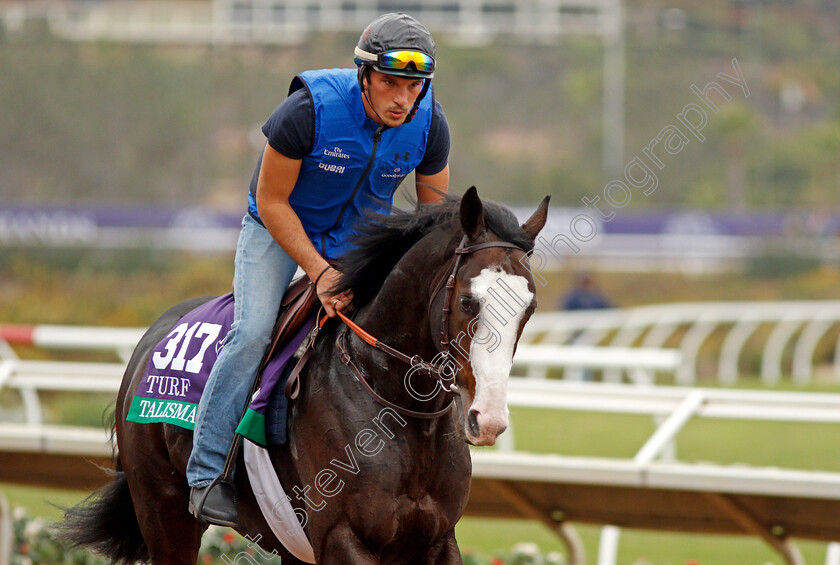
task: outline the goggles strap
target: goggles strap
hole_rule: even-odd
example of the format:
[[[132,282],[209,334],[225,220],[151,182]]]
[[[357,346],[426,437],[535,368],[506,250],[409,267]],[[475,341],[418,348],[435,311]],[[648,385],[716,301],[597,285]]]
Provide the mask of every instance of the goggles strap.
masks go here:
[[[371,65],[377,65],[381,64],[380,57],[379,55],[365,51],[358,47],[354,47],[354,61],[358,66]],[[416,72],[425,74],[424,78],[433,78],[434,68],[430,71],[418,71],[416,62],[410,61],[414,63],[414,68]],[[410,51],[422,54],[430,58],[433,62],[434,67],[434,58],[420,51],[406,49],[400,51]],[[400,69],[398,68],[390,69],[397,71],[404,71],[408,65],[407,63],[406,66]]]

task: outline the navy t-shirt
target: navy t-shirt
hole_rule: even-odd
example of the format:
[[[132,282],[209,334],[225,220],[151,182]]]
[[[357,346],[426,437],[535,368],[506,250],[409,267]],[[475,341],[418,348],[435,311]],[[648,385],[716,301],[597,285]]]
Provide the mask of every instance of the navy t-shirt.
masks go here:
[[[286,157],[293,159],[302,159],[311,153],[315,139],[315,111],[313,102],[307,89],[301,88],[290,95],[275,109],[262,128],[270,146]],[[435,101],[425,154],[415,171],[424,175],[432,175],[440,172],[447,166],[450,147],[450,136],[448,124],[441,105]]]

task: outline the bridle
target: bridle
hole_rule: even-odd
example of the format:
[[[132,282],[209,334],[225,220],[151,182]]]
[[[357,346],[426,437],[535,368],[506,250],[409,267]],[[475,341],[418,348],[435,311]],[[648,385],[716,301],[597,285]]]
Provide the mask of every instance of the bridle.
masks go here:
[[[430,313],[440,291],[445,290],[442,310],[440,336],[438,348],[443,355],[443,361],[437,365],[424,361],[419,355],[409,356],[383,343],[360,327],[342,312],[337,311],[338,316],[344,322],[345,327],[337,339],[337,345],[341,359],[367,391],[377,402],[405,416],[423,419],[433,419],[441,416],[450,411],[455,403],[455,399],[443,409],[435,412],[420,412],[401,407],[385,399],[373,389],[358,366],[353,360],[347,347],[348,329],[352,331],[368,344],[410,366],[412,370],[419,369],[438,382],[445,394],[456,394],[458,390],[454,382],[447,384],[451,379],[447,377],[447,367],[452,368],[452,359],[450,348],[449,318],[451,310],[451,302],[457,276],[464,256],[487,248],[509,248],[527,252],[518,245],[502,241],[486,242],[467,246],[468,236],[464,235],[450,260],[453,266],[444,273],[432,292],[428,308]]]
[[[463,256],[486,248],[509,248],[527,252],[516,244],[501,241],[497,242],[486,242],[467,246],[468,237],[465,235],[456,249],[453,256],[454,260],[450,274],[445,280],[445,291],[442,310],[439,350],[448,358],[450,354],[449,316],[451,311],[451,300],[455,285],[456,278]],[[440,280],[432,294],[429,304],[429,312],[443,286],[444,279]]]

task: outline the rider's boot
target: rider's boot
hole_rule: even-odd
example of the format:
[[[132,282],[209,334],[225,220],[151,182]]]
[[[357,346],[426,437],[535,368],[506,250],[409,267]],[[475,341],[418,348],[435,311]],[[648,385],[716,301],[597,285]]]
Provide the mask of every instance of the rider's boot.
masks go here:
[[[219,476],[215,480],[205,487],[192,487],[190,493],[189,510],[197,518],[211,524],[230,527],[238,527],[238,514],[235,489],[233,485],[226,481],[222,480],[223,476]]]

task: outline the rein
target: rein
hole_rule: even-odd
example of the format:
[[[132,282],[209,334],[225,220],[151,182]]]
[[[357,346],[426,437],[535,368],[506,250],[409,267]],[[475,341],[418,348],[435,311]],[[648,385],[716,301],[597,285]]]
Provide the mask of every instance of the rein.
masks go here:
[[[345,343],[349,328],[367,344],[413,367],[419,367],[441,384],[443,391],[447,394],[455,394],[459,388],[453,383],[447,386],[443,371],[446,361],[438,365],[433,365],[423,360],[419,355],[409,356],[375,338],[339,310],[335,312],[346,326],[337,339],[337,344],[342,362],[349,367],[356,378],[377,402],[406,416],[423,419],[431,419],[439,417],[450,411],[455,403],[455,399],[443,409],[435,412],[420,412],[401,407],[385,399],[371,387],[360,368],[354,363]],[[447,277],[441,279],[432,294],[429,305],[430,310],[441,290],[445,289],[442,314],[439,350],[444,353],[446,359],[450,359],[449,316],[451,309],[450,305],[458,272],[463,256],[486,248],[508,248],[522,250],[520,246],[507,242],[486,242],[467,246],[468,236],[464,235],[452,258],[453,265]]]
[[[441,416],[449,412],[455,403],[455,399],[443,409],[435,412],[421,412],[408,409],[395,404],[384,398],[375,391],[365,378],[363,373],[353,361],[346,347],[345,341],[348,335],[348,326],[346,326],[339,336],[337,343],[341,359],[353,373],[356,379],[363,385],[366,390],[375,401],[403,415],[420,419],[433,419]],[[342,319],[345,323],[352,322],[341,314]],[[444,391],[448,394],[453,393],[448,389],[444,388]],[[389,351],[375,345],[373,346],[387,352]],[[393,351],[404,357],[399,351]],[[438,372],[438,379],[442,382]],[[402,360],[402,356],[397,358]],[[359,328],[360,331],[365,332]],[[425,363],[425,365],[432,366]]]

